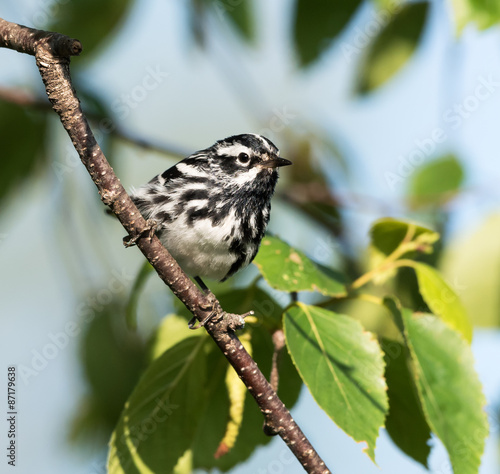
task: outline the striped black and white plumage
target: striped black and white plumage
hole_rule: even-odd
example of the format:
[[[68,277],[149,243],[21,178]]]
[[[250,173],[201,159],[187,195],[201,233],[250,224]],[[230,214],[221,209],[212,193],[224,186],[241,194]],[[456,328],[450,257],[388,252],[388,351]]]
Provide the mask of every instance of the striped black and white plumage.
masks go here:
[[[156,222],[158,237],[184,270],[193,276],[224,280],[249,264],[255,256],[268,223],[271,206],[270,202],[278,179],[278,167],[292,164],[279,156],[279,151],[271,141],[261,136],[252,134],[241,134],[217,142],[211,147],[192,154],[132,193],[132,198],[143,216]]]

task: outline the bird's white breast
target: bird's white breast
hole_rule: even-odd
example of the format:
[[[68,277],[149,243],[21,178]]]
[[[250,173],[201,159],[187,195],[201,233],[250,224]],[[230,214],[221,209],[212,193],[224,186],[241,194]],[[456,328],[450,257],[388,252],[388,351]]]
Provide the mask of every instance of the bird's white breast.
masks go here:
[[[206,277],[219,280],[225,277],[236,260],[236,256],[229,251],[231,241],[230,237],[236,222],[233,210],[219,224],[214,226],[210,218],[198,219],[192,224],[187,223],[185,214],[179,217],[173,226],[165,225],[165,231],[160,234],[162,242],[184,270],[193,276]]]

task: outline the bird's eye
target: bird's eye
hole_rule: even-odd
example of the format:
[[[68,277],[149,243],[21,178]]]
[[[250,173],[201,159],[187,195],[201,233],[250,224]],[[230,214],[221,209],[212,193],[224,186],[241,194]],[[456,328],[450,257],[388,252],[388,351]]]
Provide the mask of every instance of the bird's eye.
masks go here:
[[[247,164],[250,160],[250,158],[248,154],[244,153],[240,153],[237,158],[239,162],[243,164]]]

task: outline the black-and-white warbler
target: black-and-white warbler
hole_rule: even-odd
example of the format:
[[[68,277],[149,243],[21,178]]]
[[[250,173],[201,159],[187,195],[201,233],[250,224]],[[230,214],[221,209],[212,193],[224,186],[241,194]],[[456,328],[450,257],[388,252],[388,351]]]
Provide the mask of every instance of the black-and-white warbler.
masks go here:
[[[154,178],[148,183],[133,191],[131,196],[144,218],[155,222],[157,236],[184,270],[196,278],[202,289],[207,290],[200,277],[206,277],[223,281],[250,263],[256,255],[269,220],[271,200],[278,178],[278,167],[290,165],[290,161],[280,157],[278,148],[267,138],[252,134],[242,134],[223,139],[206,149],[196,152]]]

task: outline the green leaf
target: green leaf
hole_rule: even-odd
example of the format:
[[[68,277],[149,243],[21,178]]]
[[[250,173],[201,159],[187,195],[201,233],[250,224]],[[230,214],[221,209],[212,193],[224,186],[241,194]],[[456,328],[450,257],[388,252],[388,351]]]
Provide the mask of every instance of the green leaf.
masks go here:
[[[102,437],[102,442],[106,441],[109,437],[118,420],[124,404],[134,388],[145,366],[146,352],[143,342],[137,334],[127,331],[123,317],[123,308],[118,298],[100,309],[99,313],[91,319],[81,320],[80,324],[72,323],[75,331],[67,332],[74,336],[84,329],[81,341],[80,355],[83,372],[89,389],[84,399],[76,412],[75,418],[72,423],[72,429],[71,438],[76,439],[88,440],[94,442]],[[94,300],[99,291],[96,290],[86,301]],[[65,334],[59,333],[61,337]]]
[[[456,330],[470,343],[472,339],[472,328],[463,304],[453,290],[445,281],[438,271],[431,267],[423,263],[415,262],[413,266],[416,272],[420,292],[425,301],[432,313],[438,316],[447,324],[452,328]]]
[[[8,193],[33,174],[38,163],[45,161],[44,148],[45,135],[47,123],[45,114],[35,113],[29,113],[20,106],[0,101],[0,129],[2,133],[1,147],[2,159],[2,170],[0,174],[0,200],[5,198]]]
[[[145,350],[138,335],[128,332],[124,327],[122,316],[123,310],[115,301],[101,309],[98,316],[94,318],[88,326],[84,335],[81,355],[85,373],[92,389],[93,394],[102,406],[102,412],[110,416],[111,422],[116,422],[122,406],[137,382],[138,377],[144,366],[144,360]]]
[[[279,397],[288,409],[293,408],[299,398],[303,385],[303,381],[299,374],[295,365],[294,364],[288,351],[284,349],[279,358],[278,368],[279,376],[279,382],[278,395]]]
[[[128,400],[111,438],[108,468],[110,474],[122,473],[171,472],[175,465],[191,444],[206,403],[210,400],[209,385],[209,369],[206,349],[207,336],[198,336],[185,339],[169,349],[151,363]]]
[[[477,474],[488,431],[487,419],[484,409],[486,403],[477,374],[474,369],[474,362],[470,347],[457,333],[433,315],[417,315],[403,309],[402,318],[404,323],[407,342],[411,353],[419,396],[429,425],[434,433],[441,439],[449,454],[454,474]]]
[[[402,5],[392,17],[385,27],[375,39],[369,48],[364,62],[361,67],[357,89],[357,93],[367,93],[379,87],[394,75],[403,67],[413,54],[421,38],[428,12],[428,2],[413,2]]]
[[[126,308],[126,316],[127,328],[135,330],[137,327],[137,307],[140,295],[144,287],[149,276],[153,272],[153,268],[148,261],[145,261],[141,267],[137,275],[132,287],[128,302]]]
[[[100,0],[74,0],[58,3],[56,8],[51,10],[50,22],[47,26],[47,29],[54,30],[80,40],[83,46],[83,54],[87,57],[93,52],[113,33],[117,27],[125,18],[131,3],[130,0],[108,0],[104,2]]]
[[[311,65],[330,44],[333,39],[343,30],[361,3],[361,0],[338,0],[334,2],[329,2],[321,0],[298,0],[295,9],[294,26],[293,30],[294,40],[300,63],[302,67]]]
[[[388,433],[396,445],[405,453],[428,468],[427,460],[430,452],[429,442],[431,434],[420,403],[413,377],[408,366],[407,348],[396,341],[385,339],[380,343],[384,351],[386,368],[385,372],[388,388],[389,412],[385,424]]]
[[[370,230],[371,246],[385,256],[390,254],[400,245],[404,238],[408,235],[410,226],[414,227],[411,231],[412,236],[412,240],[417,240],[423,245],[429,245],[435,242],[439,239],[439,234],[430,229],[415,223],[389,218],[383,218],[376,221]]]
[[[334,313],[320,308],[299,303],[285,312],[284,325],[287,346],[293,361],[315,400],[337,425],[358,442],[366,442],[367,446],[365,450],[372,460],[379,429],[383,426],[388,407],[382,352],[377,342],[370,333],[364,331],[360,323],[350,317]]]
[[[295,249],[276,237],[266,236],[263,240],[258,254],[254,261],[262,275],[270,286],[276,289],[289,292],[300,291],[316,291],[329,296],[343,296],[346,292],[345,287],[343,283],[340,279],[332,274],[328,275],[324,272],[300,251]]]
[[[417,169],[413,174],[409,183],[408,196],[411,205],[415,207],[433,205],[441,205],[454,196],[458,192],[463,181],[464,175],[462,167],[456,157],[448,155],[426,164]]]
[[[457,31],[460,33],[467,24],[474,23],[480,29],[486,29],[500,22],[500,2],[489,0],[451,0]]]

